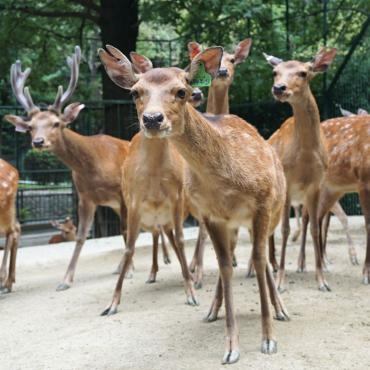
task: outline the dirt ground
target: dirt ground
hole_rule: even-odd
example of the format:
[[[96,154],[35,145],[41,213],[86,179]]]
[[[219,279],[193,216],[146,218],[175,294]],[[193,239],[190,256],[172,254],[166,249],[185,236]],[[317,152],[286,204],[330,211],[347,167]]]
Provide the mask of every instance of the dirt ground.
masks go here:
[[[186,306],[178,262],[172,252],[172,265],[164,265],[161,260],[157,284],[145,284],[150,264],[150,247],[138,248],[135,257],[135,274],[133,279],[125,281],[122,300],[118,313],[110,317],[98,316],[110,300],[117,277],[111,273],[119,262],[121,252],[118,237],[115,249],[98,254],[88,254],[89,245],[84,251],[78,267],[74,286],[65,292],[56,292],[55,287],[64,274],[71,246],[59,258],[51,256],[65,246],[32,247],[20,249],[17,281],[12,294],[0,297],[0,370],[32,369],[39,370],[47,369],[106,370],[127,369],[159,370],[166,369],[219,369],[224,347],[224,310],[215,323],[202,323],[212,298],[217,274],[217,269],[214,252],[209,243],[205,255],[205,281],[203,289],[198,291],[199,307]],[[291,317],[291,322],[274,322],[278,346],[278,354],[269,356],[260,353],[261,332],[259,298],[255,279],[244,279],[250,248],[247,236],[243,234],[237,250],[239,264],[234,273],[234,293],[237,318],[239,324],[241,358],[237,364],[231,365],[233,370],[242,369],[368,369],[370,365],[370,287],[361,284],[361,266],[352,266],[349,261],[345,239],[335,224],[329,235],[329,257],[332,261],[327,278],[333,291],[325,294],[317,290],[313,270],[313,252],[311,240],[308,245],[308,272],[302,275],[295,272],[299,243],[290,243],[287,253],[287,291],[282,295]],[[362,218],[351,218],[350,223],[361,265],[365,254],[365,235]],[[194,241],[188,241],[186,251],[189,258],[192,254]],[[102,244],[102,240],[90,243]]]

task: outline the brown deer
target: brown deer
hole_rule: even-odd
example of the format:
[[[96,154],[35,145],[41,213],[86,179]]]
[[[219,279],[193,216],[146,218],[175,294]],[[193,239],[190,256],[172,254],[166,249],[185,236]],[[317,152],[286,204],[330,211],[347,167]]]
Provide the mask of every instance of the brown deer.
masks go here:
[[[336,49],[323,49],[316,55],[313,62],[288,61],[284,62],[278,58],[264,54],[269,64],[273,66],[274,83],[272,89],[273,96],[280,102],[288,102],[293,108],[293,117],[285,121],[281,128],[274,133],[268,141],[275,149],[283,165],[287,183],[287,192],[282,223],[282,247],[280,264],[277,277],[277,282],[279,289],[283,289],[285,270],[285,258],[287,241],[289,236],[289,217],[291,204],[296,205],[302,204],[306,208],[311,221],[310,228],[314,244],[316,268],[316,277],[320,291],[330,291],[329,286],[324,277],[322,261],[318,217],[318,206],[320,191],[324,178],[327,166],[327,156],[325,146],[324,136],[321,129],[319,111],[314,97],[310,89],[309,83],[317,73],[326,71],[336,55]]]
[[[127,244],[121,264],[122,270],[118,279],[111,304],[105,309],[102,315],[111,315],[117,312],[117,308],[120,302],[124,277],[132,261],[136,241],[141,227],[153,232],[153,259],[152,270],[149,277],[148,282],[155,282],[158,267],[156,259],[157,254],[159,233],[154,233],[161,224],[175,251],[180,263],[184,280],[185,293],[188,305],[198,305],[190,272],[187,265],[184,247],[183,227],[185,194],[184,189],[184,161],[167,138],[150,134],[156,132],[157,125],[164,118],[160,113],[153,111],[147,111],[140,122],[141,131],[132,140],[127,158],[123,166],[123,176],[122,187],[127,207]],[[111,46],[107,46],[109,54],[102,50],[98,53],[109,74],[111,64],[119,59],[131,64],[120,51]],[[148,62],[148,68],[139,64],[144,58],[136,53],[131,53],[131,57],[134,61],[135,70],[152,71],[151,63]],[[132,90],[133,98],[137,100],[138,90]],[[116,84],[121,87],[127,86],[113,79]],[[146,96],[145,100],[151,101],[151,96]]]
[[[0,159],[0,233],[5,234],[6,238],[2,263],[0,269],[0,294],[8,293],[11,292],[13,283],[15,283],[16,273],[16,259],[20,233],[20,226],[16,218],[16,198],[18,186],[19,175],[16,169],[4,160]],[[7,273],[7,261],[10,253],[9,269]]]
[[[73,223],[73,221],[70,217],[66,217],[64,221],[60,223],[60,222],[54,220],[50,222],[53,227],[61,231],[61,233],[57,235],[53,235],[50,239],[48,243],[51,244],[66,242],[71,241],[75,241],[76,239],[76,227]]]
[[[279,319],[287,319],[287,314],[279,295],[267,259],[266,246],[268,235],[272,234],[280,219],[285,199],[285,181],[282,167],[273,149],[263,139],[253,127],[238,117],[232,115],[216,116],[213,124],[188,103],[192,93],[191,81],[197,73],[200,63],[204,64],[206,71],[215,77],[219,69],[223,51],[221,47],[210,48],[198,54],[192,61],[187,72],[176,67],[164,68],[154,68],[142,74],[135,74],[130,62],[121,52],[107,45],[108,52],[100,49],[99,54],[110,78],[121,87],[130,90],[135,99],[139,122],[146,140],[153,141],[153,147],[157,140],[168,140],[173,144],[188,163],[185,184],[198,206],[216,251],[220,272],[215,295],[211,308],[205,320],[209,322],[216,320],[223,298],[225,298],[227,340],[223,363],[235,363],[239,358],[239,335],[234,311],[231,279],[233,274],[232,259],[232,251],[230,247],[230,232],[241,225],[248,227],[253,235],[253,262],[256,270],[260,291],[262,319],[262,353],[274,353],[278,349],[272,327],[272,317],[269,305],[269,293]],[[124,260],[126,267],[133,253],[133,243],[129,234]],[[115,301],[106,311],[115,310]]]
[[[328,169],[320,199],[320,203],[318,213],[318,218],[321,225],[325,216],[345,193],[354,192],[359,193],[361,207],[365,218],[365,224],[367,236],[367,248],[363,272],[363,280],[364,284],[369,284],[370,280],[370,160],[370,115],[363,114],[359,115],[335,118],[327,120],[322,123],[322,128],[327,140],[328,156]],[[322,256],[325,256],[325,249],[323,249]]]
[[[72,177],[77,191],[79,202],[78,208],[79,222],[75,249],[62,283],[57,286],[58,291],[68,289],[72,284],[78,259],[92,224],[97,205],[110,206],[121,219],[122,224],[125,225],[126,215],[126,208],[121,190],[122,177],[121,172],[121,167],[128,153],[129,142],[106,135],[83,136],[69,129],[68,125],[76,119],[84,105],[75,102],[62,109],[65,104],[71,97],[77,85],[81,53],[80,48],[76,46],[75,53],[66,60],[71,70],[71,78],[66,92],[60,85],[54,102],[46,111],[42,111],[33,102],[28,87],[24,87],[27,78],[31,72],[29,68],[22,72],[20,60],[11,66],[11,83],[15,96],[27,113],[26,117],[10,115],[5,116],[6,120],[15,126],[16,131],[25,132],[30,132],[33,147],[42,150],[47,150],[53,153],[67,166],[72,170]]]
[[[221,115],[229,114],[229,89],[233,81],[236,66],[242,63],[248,57],[252,43],[252,39],[248,38],[238,43],[234,49],[234,53],[228,53],[224,51],[219,69],[216,76],[212,81],[208,93],[206,114]],[[199,233],[195,251],[190,266],[190,270],[196,273],[195,278],[195,287],[199,289],[202,285],[203,273],[203,260],[206,237],[206,232],[204,223],[200,220],[199,225]],[[190,62],[202,50],[201,45],[196,42],[187,43]],[[235,229],[232,235],[232,244],[237,243],[238,229]],[[237,266],[237,261],[235,255],[233,255],[233,267]]]

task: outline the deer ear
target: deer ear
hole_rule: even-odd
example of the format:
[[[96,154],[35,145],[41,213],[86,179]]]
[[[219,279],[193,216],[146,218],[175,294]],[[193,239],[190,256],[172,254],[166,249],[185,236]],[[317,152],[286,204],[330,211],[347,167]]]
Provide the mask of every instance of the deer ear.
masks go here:
[[[100,59],[104,66],[108,75],[114,83],[123,88],[128,90],[138,81],[138,77],[134,74],[133,68],[130,62],[124,54],[117,49],[110,45],[106,45],[108,52],[103,49],[98,49],[98,52]]]
[[[271,55],[268,55],[264,53],[263,54],[267,62],[273,67],[274,67],[283,62],[283,60],[279,58],[275,57]]]
[[[216,77],[219,69],[223,53],[223,48],[218,46],[214,46],[216,47],[212,47],[205,49],[202,53],[197,54],[191,62],[187,75],[187,79],[190,81],[195,77],[198,70],[200,64],[203,63],[206,71],[208,73],[213,77]]]
[[[132,62],[134,68],[136,72],[140,73],[144,73],[153,68],[153,65],[151,61],[146,57],[135,52],[131,52],[130,54],[130,58]]]
[[[13,115],[7,115],[3,117],[5,118],[4,119],[15,126],[15,130],[18,132],[22,132],[22,133],[30,131],[29,130],[29,125],[27,121],[26,121],[21,117]]]
[[[327,49],[329,48],[322,48],[314,58],[313,62],[312,63],[313,72],[325,72],[334,59],[337,51],[337,49],[335,48]]]
[[[51,223],[50,224],[55,228],[60,229],[60,223],[54,220],[53,220],[49,222]]]
[[[252,39],[251,38],[247,38],[239,43],[236,47],[234,53],[235,64],[239,64],[243,62],[247,57],[249,54],[252,43]]]
[[[188,53],[190,61],[194,59],[195,56],[201,52],[201,45],[199,43],[195,42],[189,42],[188,45]]]
[[[63,111],[62,119],[64,122],[68,124],[72,122],[76,119],[79,114],[79,112],[86,106],[83,104],[78,103],[80,102],[77,102],[69,104]]]

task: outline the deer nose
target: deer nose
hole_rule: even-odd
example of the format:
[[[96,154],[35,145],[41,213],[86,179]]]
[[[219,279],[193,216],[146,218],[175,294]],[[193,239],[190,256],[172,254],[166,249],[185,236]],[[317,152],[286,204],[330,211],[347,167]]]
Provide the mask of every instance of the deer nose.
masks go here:
[[[37,138],[35,138],[32,142],[34,147],[39,148],[41,148],[42,147],[44,143],[44,139],[39,137]]]
[[[156,113],[144,113],[143,116],[143,121],[145,128],[150,129],[159,129],[162,122],[163,122],[164,118],[163,114],[159,112],[154,112]]]
[[[223,67],[219,68],[218,72],[218,76],[221,77],[226,77],[228,76],[228,72],[227,68]]]
[[[286,86],[283,84],[277,84],[273,86],[273,93],[276,95],[280,95],[286,90]]]
[[[203,97],[202,91],[199,89],[194,89],[192,93],[192,98],[194,101],[198,101],[202,100],[202,95]]]

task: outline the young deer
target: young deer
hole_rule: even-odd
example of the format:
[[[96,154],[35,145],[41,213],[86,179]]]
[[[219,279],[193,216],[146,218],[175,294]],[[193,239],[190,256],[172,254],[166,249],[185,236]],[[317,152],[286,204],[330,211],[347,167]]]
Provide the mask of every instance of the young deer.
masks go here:
[[[153,231],[153,265],[148,282],[155,282],[158,266],[155,260],[157,254],[159,233],[154,233],[158,228],[158,224],[162,226],[174,249],[181,265],[187,302],[190,305],[197,305],[192,279],[187,265],[184,247],[183,228],[185,195],[184,190],[184,161],[169,140],[156,135],[158,123],[164,118],[159,112],[147,110],[140,121],[141,130],[131,141],[128,155],[123,167],[123,178],[122,187],[127,207],[127,244],[121,264],[122,270],[118,279],[111,304],[104,311],[101,315],[111,315],[117,312],[117,308],[120,302],[123,280],[132,260],[138,235],[141,228]],[[100,49],[99,54],[101,60],[110,75],[110,66],[120,60],[131,64],[120,51],[111,46],[107,46],[109,54]],[[134,61],[135,70],[150,71],[152,67],[148,59],[148,66],[142,65],[143,57],[136,53],[131,53],[131,57]],[[139,87],[131,91],[134,99],[138,101]],[[116,84],[121,87],[127,87],[126,83],[113,79]],[[147,96],[141,100],[151,101],[151,97]]]
[[[320,124],[320,118],[315,99],[310,90],[309,81],[319,72],[325,72],[335,57],[336,49],[321,49],[312,62],[289,61],[285,62],[275,57],[264,54],[269,64],[274,67],[274,84],[272,88],[272,92],[275,99],[281,102],[288,102],[292,107],[294,116],[286,121],[282,127],[274,133],[268,141],[275,149],[282,162],[287,182],[287,191],[283,217],[282,230],[283,236],[281,258],[277,279],[278,288],[282,290],[284,279],[286,246],[290,231],[289,224],[290,205],[302,204],[307,209],[310,220],[311,232],[314,244],[316,267],[316,277],[320,291],[330,291],[329,286],[324,277],[321,254],[321,250],[318,217],[318,206],[320,190],[323,182],[327,166],[327,157],[324,138]]]
[[[4,249],[3,259],[0,269],[0,294],[8,293],[11,292],[12,284],[15,283],[16,271],[16,258],[20,233],[20,226],[16,218],[16,199],[19,176],[18,171],[12,166],[4,160],[0,159],[0,233],[6,235],[6,243]],[[9,269],[7,273],[7,260],[10,252]]]
[[[318,213],[319,222],[322,223],[324,217],[345,193],[354,192],[358,192],[360,197],[360,202],[363,214],[364,214],[367,237],[367,248],[363,272],[363,280],[364,284],[369,284],[370,280],[370,158],[370,115],[363,114],[361,115],[335,118],[322,122],[322,128],[327,139],[328,155],[328,169],[323,189],[320,198],[320,203]],[[324,255],[325,251],[324,249],[321,254]]]
[[[48,243],[51,244],[66,242],[71,241],[75,241],[76,239],[76,227],[73,223],[73,221],[70,217],[66,217],[64,221],[63,222],[51,221],[51,225],[55,228],[61,231],[61,233],[57,235],[52,236],[49,241]]]
[[[248,38],[240,42],[236,46],[233,53],[222,52],[223,54],[217,76],[212,80],[211,85],[208,91],[206,114],[222,115],[229,114],[229,89],[233,81],[236,66],[244,61],[248,57],[252,43],[252,39]],[[204,224],[200,218],[199,223],[199,232],[195,251],[190,266],[190,270],[196,273],[195,280],[195,287],[199,289],[202,285],[203,273],[203,260],[206,237],[206,232]],[[189,57],[190,61],[201,52],[201,45],[196,42],[189,42],[188,47]],[[238,229],[235,229],[232,235],[232,239],[231,243],[237,245]],[[237,266],[237,261],[235,255],[233,255],[233,267]]]
[[[185,184],[198,206],[217,254],[220,272],[214,299],[205,321],[215,321],[224,297],[225,299],[227,340],[223,363],[233,363],[239,359],[239,342],[237,325],[234,312],[231,280],[233,272],[232,261],[232,251],[230,247],[230,232],[241,225],[248,227],[253,234],[253,260],[260,289],[262,320],[262,353],[274,353],[277,349],[272,326],[272,317],[269,305],[269,290],[278,318],[283,320],[288,318],[279,295],[266,256],[266,246],[268,235],[272,234],[280,218],[285,196],[285,180],[281,164],[270,145],[266,143],[253,127],[240,118],[231,115],[217,116],[213,124],[204,116],[188,104],[192,91],[190,83],[197,73],[200,63],[204,64],[206,71],[216,77],[222,56],[222,47],[210,48],[197,55],[192,61],[188,71],[173,67],[167,68],[154,68],[142,74],[135,74],[131,64],[125,56],[112,47],[107,47],[109,52],[100,49],[99,54],[110,78],[117,84],[126,89],[130,89],[135,99],[138,116],[146,140],[154,142],[169,139],[188,163]],[[133,253],[131,238],[128,234],[128,241],[124,259],[127,265]]]
[[[11,66],[11,83],[15,96],[27,113],[27,117],[9,115],[5,116],[6,120],[15,126],[16,131],[23,132],[30,132],[33,147],[42,150],[47,150],[53,153],[67,166],[72,170],[72,177],[77,191],[79,202],[78,208],[79,220],[75,250],[62,283],[57,286],[58,291],[68,289],[72,284],[78,259],[92,224],[96,208],[99,205],[110,207],[119,215],[124,226],[126,218],[126,208],[121,190],[122,177],[121,172],[121,167],[128,154],[129,142],[106,135],[83,136],[69,129],[68,125],[76,119],[80,111],[84,108],[83,104],[73,103],[62,109],[65,104],[71,97],[76,87],[78,79],[80,58],[80,49],[76,46],[75,53],[66,60],[71,70],[71,77],[68,88],[63,94],[63,86],[59,86],[55,102],[45,111],[41,111],[33,102],[28,87],[24,87],[27,78],[31,72],[29,68],[22,72],[20,60]]]

